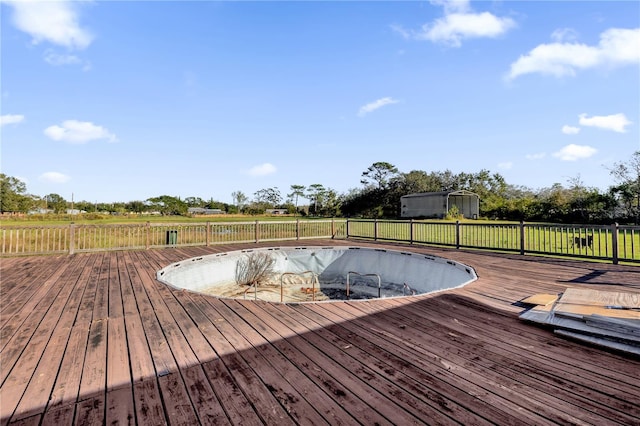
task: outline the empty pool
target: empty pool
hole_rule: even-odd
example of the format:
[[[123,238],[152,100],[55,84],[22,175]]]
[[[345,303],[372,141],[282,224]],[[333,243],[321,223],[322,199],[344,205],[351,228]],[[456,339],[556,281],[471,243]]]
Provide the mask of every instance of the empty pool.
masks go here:
[[[477,280],[476,272],[470,267],[444,258],[409,252],[359,247],[274,247],[220,253],[197,257],[174,263],[157,272],[157,278],[162,282],[178,288],[191,290],[219,297],[263,300],[279,302],[296,302],[397,297],[419,295],[459,287]]]

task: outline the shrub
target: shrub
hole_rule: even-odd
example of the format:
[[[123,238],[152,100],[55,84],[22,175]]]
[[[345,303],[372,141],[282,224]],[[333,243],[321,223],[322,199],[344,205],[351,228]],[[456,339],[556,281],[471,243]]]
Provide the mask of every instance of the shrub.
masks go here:
[[[445,217],[446,220],[458,220],[463,218],[463,216],[460,212],[458,207],[454,204],[448,211],[446,216]]]
[[[246,257],[239,259],[236,265],[236,269],[235,276],[237,284],[242,285],[253,285],[258,286],[267,282],[273,273],[273,268],[276,261],[268,253],[260,252],[255,252],[247,255]]]

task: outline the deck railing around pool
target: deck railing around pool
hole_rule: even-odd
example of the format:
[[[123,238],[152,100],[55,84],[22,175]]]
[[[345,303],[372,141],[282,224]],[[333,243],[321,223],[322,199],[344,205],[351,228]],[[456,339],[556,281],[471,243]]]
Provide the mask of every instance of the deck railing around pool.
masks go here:
[[[459,248],[470,248],[529,254],[541,254],[607,260],[617,263],[621,261],[632,262],[640,262],[640,226],[602,225],[577,225],[513,223],[495,224],[478,222],[406,221],[356,220],[348,219],[347,224],[347,237],[370,239],[377,241],[390,241],[437,245]]]
[[[176,246],[206,246],[215,244],[293,240],[299,240],[311,238],[345,238],[346,220],[316,220],[312,221],[294,220],[296,221],[240,222],[173,223],[169,224],[153,223],[90,225],[81,224],[29,226],[3,226],[0,230],[2,255],[68,254],[84,252],[115,250],[142,249]]]
[[[576,225],[516,223],[458,222],[399,220],[334,219],[330,220],[312,220],[181,223],[152,223],[88,225],[82,224],[29,226],[1,226],[0,231],[0,254],[4,256],[48,254],[68,254],[97,251],[160,248],[158,247],[186,246],[310,239],[315,238],[360,238],[381,241],[392,241],[445,246],[459,248],[471,248],[527,254],[540,254],[588,258],[620,262],[640,262],[640,226],[604,225]]]

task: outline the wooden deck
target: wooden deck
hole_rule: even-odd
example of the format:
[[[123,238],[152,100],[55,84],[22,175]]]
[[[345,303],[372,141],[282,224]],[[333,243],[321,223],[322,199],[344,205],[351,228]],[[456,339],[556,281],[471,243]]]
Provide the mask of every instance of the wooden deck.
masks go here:
[[[0,424],[52,425],[121,424],[155,425],[166,424],[318,424],[594,424],[640,424],[640,359],[567,340],[550,331],[518,320],[516,301],[535,293],[558,293],[571,286],[640,293],[640,267],[590,263],[405,246],[401,249],[439,255],[474,266],[480,279],[462,289],[403,299],[289,305],[237,300],[223,300],[166,287],[155,280],[155,271],[170,263],[189,257],[249,247],[248,245],[223,246],[1,259],[0,351]],[[323,240],[267,245],[375,245],[363,242]]]

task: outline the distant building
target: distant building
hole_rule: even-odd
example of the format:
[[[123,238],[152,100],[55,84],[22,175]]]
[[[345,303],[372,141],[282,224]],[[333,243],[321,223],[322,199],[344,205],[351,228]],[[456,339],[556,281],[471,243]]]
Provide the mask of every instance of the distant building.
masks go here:
[[[86,211],[77,209],[67,209],[66,212],[67,215],[76,215],[80,214],[87,213]]]
[[[211,215],[222,214],[226,214],[223,210],[219,209],[212,209],[197,207],[191,207],[189,208],[188,209],[188,213],[194,215]]]
[[[456,206],[459,212],[466,218],[477,219],[479,215],[479,195],[469,191],[462,190],[450,191],[420,193],[405,195],[400,198],[402,218],[444,218],[453,206]]]
[[[288,209],[266,209],[265,212],[267,214],[275,215],[279,215],[288,214]]]
[[[38,214],[46,214],[53,213],[55,212],[51,209],[40,208],[36,208],[34,209],[29,211],[28,213],[29,215]]]

